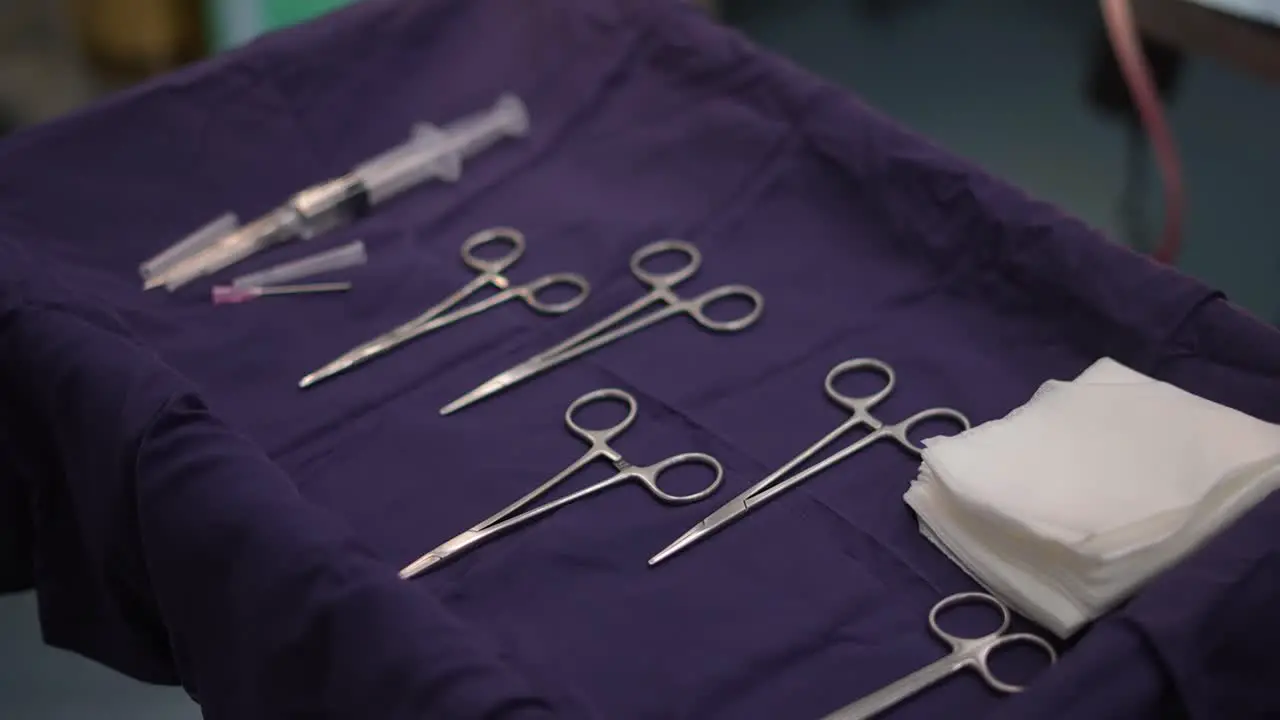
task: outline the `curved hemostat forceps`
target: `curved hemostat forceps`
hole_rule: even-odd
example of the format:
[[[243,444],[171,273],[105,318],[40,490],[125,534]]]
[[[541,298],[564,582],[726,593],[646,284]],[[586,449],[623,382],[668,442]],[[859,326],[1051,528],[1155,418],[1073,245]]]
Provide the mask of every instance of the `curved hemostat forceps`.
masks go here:
[[[462,262],[480,273],[457,291],[416,317],[357,347],[301,379],[299,387],[306,388],[384,354],[418,337],[517,298],[537,312],[552,315],[563,314],[579,306],[590,292],[590,285],[584,276],[574,273],[548,274],[523,285],[513,285],[502,273],[522,256],[526,246],[524,234],[512,228],[494,228],[474,234],[461,245]],[[556,285],[572,286],[577,290],[573,298],[560,302],[546,302],[538,299],[538,293]],[[505,243],[511,247],[504,256],[494,259],[485,259],[475,254],[479,248],[490,243]],[[449,312],[463,301],[488,285],[494,286],[499,292],[487,298]]]
[[[842,362],[830,370],[825,381],[826,394],[836,403],[853,413],[851,418],[768,476],[758,482],[714,512],[648,561],[651,566],[659,563],[695,543],[711,535],[771,499],[882,439],[889,438],[918,457],[924,450],[909,438],[912,429],[926,421],[940,419],[954,420],[964,431],[970,427],[969,420],[959,411],[949,408],[935,408],[924,410],[896,424],[886,424],[871,414],[871,410],[891,393],[895,385],[895,373],[889,365],[876,359],[862,358]],[[843,374],[862,370],[871,370],[883,375],[887,381],[883,388],[870,396],[860,397],[846,395],[835,388],[835,381]],[[851,430],[863,425],[871,431],[841,450],[789,477],[788,474]]]
[[[940,659],[826,716],[821,720],[866,720],[879,714],[962,669],[973,668],[984,682],[995,691],[1008,694],[1020,692],[1024,687],[1002,681],[990,668],[990,655],[999,648],[1019,644],[1033,645],[1046,654],[1051,665],[1057,662],[1057,655],[1052,645],[1040,636],[1028,633],[1007,633],[1011,620],[1010,610],[994,597],[984,593],[970,592],[948,596],[934,605],[929,614],[928,623],[933,633],[951,647],[952,652]],[[966,603],[980,603],[992,606],[998,610],[1002,618],[999,627],[988,634],[978,637],[961,636],[948,632],[941,627],[937,618],[943,610]]]
[[[756,289],[743,285],[726,285],[715,288],[693,298],[684,299],[675,294],[673,287],[696,274],[701,262],[701,254],[693,244],[677,240],[663,240],[643,246],[631,258],[630,265],[633,275],[651,287],[650,292],[604,319],[561,343],[492,378],[440,410],[440,415],[447,415],[588,352],[678,314],[687,314],[705,329],[720,332],[736,332],[753,324],[763,312],[764,298]],[[714,320],[704,312],[711,303],[731,297],[743,297],[751,302],[751,310],[741,317],[725,321]],[[652,272],[644,269],[643,262],[668,251],[686,256],[687,262],[682,268],[668,272]],[[665,307],[619,325],[656,303],[663,303]]]
[[[574,401],[565,411],[565,422],[570,432],[584,439],[590,446],[584,454],[558,474],[501,511],[427,553],[400,571],[400,578],[409,579],[448,559],[496,536],[563,506],[630,480],[636,481],[662,503],[677,505],[699,501],[714,492],[722,482],[723,468],[715,458],[703,453],[682,453],[643,467],[632,466],[608,443],[629,427],[636,416],[637,405],[633,395],[618,389],[602,389],[585,394]],[[519,512],[591,462],[601,458],[609,460],[618,471],[612,477],[556,500]],[[702,464],[714,470],[714,480],[704,488],[688,495],[678,495],[665,492],[659,485],[660,476],[666,471],[684,464]],[[573,416],[584,406],[603,400],[620,401],[628,407],[627,416],[613,426],[601,429],[585,428],[576,421]]]

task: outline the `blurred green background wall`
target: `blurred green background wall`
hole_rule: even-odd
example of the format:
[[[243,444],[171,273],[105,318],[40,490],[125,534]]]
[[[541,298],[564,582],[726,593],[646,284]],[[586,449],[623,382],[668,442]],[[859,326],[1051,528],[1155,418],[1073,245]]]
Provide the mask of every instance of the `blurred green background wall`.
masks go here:
[[[264,32],[292,25],[355,1],[351,0],[206,0],[206,14],[209,20],[209,44],[212,49],[220,50],[240,44]]]

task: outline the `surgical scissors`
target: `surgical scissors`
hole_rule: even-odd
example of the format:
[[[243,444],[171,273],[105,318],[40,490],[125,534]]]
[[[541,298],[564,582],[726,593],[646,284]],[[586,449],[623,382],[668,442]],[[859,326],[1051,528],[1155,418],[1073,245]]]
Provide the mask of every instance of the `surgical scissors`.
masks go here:
[[[462,262],[480,273],[461,288],[414,318],[371,340],[356,347],[300,380],[299,387],[305,389],[321,381],[353,368],[425,334],[518,297],[535,312],[555,315],[565,313],[579,306],[590,292],[590,285],[584,276],[574,273],[548,274],[523,285],[512,285],[503,272],[522,256],[526,245],[524,235],[514,228],[501,227],[481,231],[467,238],[461,246]],[[556,285],[568,285],[577,288],[576,296],[560,302],[544,302],[537,297],[538,293]],[[505,255],[494,259],[482,258],[475,253],[481,246],[502,242],[511,245]],[[464,300],[488,285],[496,287],[499,292],[487,298],[445,314]]]
[[[677,240],[663,240],[646,245],[633,254],[630,263],[632,274],[652,288],[648,293],[597,323],[555,346],[492,378],[441,409],[439,414],[447,415],[567,361],[678,314],[687,314],[705,329],[720,332],[735,332],[746,328],[757,320],[764,307],[764,297],[753,288],[743,285],[728,285],[717,287],[693,298],[681,299],[673,290],[674,286],[694,275],[701,264],[701,253],[693,244]],[[731,297],[744,297],[752,303],[751,311],[733,320],[720,321],[712,319],[704,312],[711,303]],[[688,259],[684,267],[668,272],[651,272],[643,267],[644,261],[668,251],[683,255]],[[625,321],[656,303],[663,303],[665,307],[619,326]]]
[[[716,490],[722,482],[723,468],[715,458],[703,453],[682,453],[643,467],[633,466],[608,444],[631,425],[637,413],[637,405],[633,396],[623,390],[609,388],[590,392],[576,399],[566,410],[564,420],[570,432],[584,439],[591,447],[562,471],[515,502],[492,516],[432,550],[401,570],[400,578],[409,579],[469,548],[563,506],[630,480],[638,481],[647,491],[660,501],[667,504],[686,504],[704,499]],[[564,497],[521,512],[525,507],[598,458],[608,459],[617,471],[613,476]],[[711,483],[701,490],[687,495],[679,495],[666,492],[658,485],[661,474],[677,466],[694,463],[706,465],[714,470],[715,476]],[[621,421],[609,427],[598,429],[584,427],[573,418],[582,407],[604,400],[619,401],[627,406],[627,414]]]
[[[986,593],[971,592],[951,595],[935,604],[929,614],[929,626],[933,633],[951,647],[951,652],[942,658],[824,717],[823,720],[864,720],[875,716],[960,670],[973,667],[987,685],[996,691],[1008,694],[1020,692],[1025,687],[1001,681],[992,671],[989,663],[991,653],[1000,647],[1023,643],[1031,644],[1045,651],[1051,664],[1056,663],[1057,656],[1053,646],[1041,637],[1030,633],[1006,633],[1011,621],[1010,611],[1005,605]],[[976,602],[991,605],[1000,612],[1002,619],[1000,626],[989,634],[974,638],[957,636],[942,629],[937,619],[940,612],[957,605]]]
[[[839,363],[829,371],[825,381],[826,394],[836,403],[853,413],[850,419],[766,477],[715,511],[649,560],[649,565],[653,566],[721,529],[760,505],[883,438],[888,438],[914,454],[919,455],[924,451],[908,437],[914,428],[925,421],[943,419],[955,421],[964,431],[970,428],[969,420],[959,411],[949,408],[933,408],[921,411],[895,424],[886,424],[871,414],[872,409],[891,394],[896,381],[892,367],[882,361],[870,358],[856,358]],[[870,369],[884,376],[886,385],[870,396],[849,396],[835,388],[835,381],[843,374]],[[847,447],[789,477],[785,477],[793,470],[848,432],[860,426],[864,426],[871,431]]]

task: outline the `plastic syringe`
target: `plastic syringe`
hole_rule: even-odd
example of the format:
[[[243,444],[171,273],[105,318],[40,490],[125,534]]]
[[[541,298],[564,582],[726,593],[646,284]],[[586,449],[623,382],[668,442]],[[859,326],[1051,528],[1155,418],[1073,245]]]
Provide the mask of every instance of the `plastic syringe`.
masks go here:
[[[223,238],[209,247],[174,264],[164,271],[148,279],[146,288],[162,286],[174,290],[200,277],[219,271],[268,247],[299,238],[310,238],[361,215],[371,208],[433,177],[453,181],[460,176],[462,162],[508,137],[519,137],[528,133],[529,121],[525,106],[516,95],[507,94],[500,97],[492,108],[482,113],[459,120],[438,131],[424,124],[417,127],[415,140],[358,167],[349,174],[307,189],[293,196],[289,202]]]

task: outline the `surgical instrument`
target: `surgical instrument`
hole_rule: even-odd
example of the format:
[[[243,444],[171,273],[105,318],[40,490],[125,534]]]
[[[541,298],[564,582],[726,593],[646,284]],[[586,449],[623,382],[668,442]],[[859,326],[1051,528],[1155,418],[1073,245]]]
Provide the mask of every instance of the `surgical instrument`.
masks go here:
[[[245,302],[266,296],[277,296],[344,292],[352,289],[352,284],[348,282],[332,282],[330,283],[321,283],[259,287],[216,286],[212,289],[211,296],[213,304],[235,304]]]
[[[372,162],[363,164],[344,176],[310,187],[296,194],[283,205],[148,278],[144,286],[148,289],[163,286],[172,291],[200,277],[214,273],[267,248],[299,238],[308,239],[367,213],[370,208],[433,176],[449,181],[457,180],[463,160],[491,146],[503,138],[526,135],[529,127],[527,111],[518,97],[509,94],[502,96],[489,111],[457,121]]]
[[[476,545],[570,503],[631,480],[636,481],[658,500],[667,504],[679,505],[699,501],[714,492],[722,482],[723,468],[715,458],[703,453],[682,453],[643,467],[635,466],[624,459],[609,443],[631,425],[637,413],[637,403],[632,395],[620,389],[607,388],[586,393],[571,403],[565,413],[564,420],[570,432],[585,440],[591,446],[580,457],[555,476],[501,511],[439,546],[403,568],[399,573],[401,578],[409,579]],[[560,498],[526,510],[528,505],[600,457],[609,460],[617,471],[613,476],[588,487]],[[715,475],[711,483],[701,490],[685,495],[670,494],[659,486],[659,479],[665,471],[685,464],[700,464],[711,468]],[[590,404],[608,400],[619,401],[627,406],[626,416],[614,425],[599,429],[584,427],[573,418],[580,409]]]
[[[877,359],[859,358],[845,361],[832,368],[825,379],[825,389],[829,398],[853,414],[848,420],[775,471],[715,511],[649,560],[652,567],[693,544],[711,535],[771,499],[883,438],[888,438],[918,456],[924,450],[908,437],[915,427],[929,420],[946,419],[956,422],[964,431],[970,428],[969,420],[959,411],[949,408],[934,408],[921,411],[896,424],[886,424],[871,414],[872,409],[890,395],[895,385],[895,374],[891,366]],[[835,381],[844,374],[864,370],[874,371],[886,378],[886,385],[870,396],[849,396],[835,388]],[[848,432],[861,425],[871,431],[839,451],[789,477],[792,471]]]
[[[328,273],[367,263],[368,256],[364,243],[358,240],[342,246],[293,261],[276,265],[260,271],[237,277],[230,283],[236,287],[261,287],[285,284],[324,273]]]
[[[973,668],[987,685],[996,691],[1008,694],[1020,692],[1025,687],[1001,681],[990,668],[990,654],[1001,647],[1019,644],[1032,644],[1047,653],[1050,665],[1056,663],[1057,655],[1052,645],[1041,637],[1030,633],[1006,633],[1011,621],[1010,610],[993,596],[979,592],[968,592],[949,596],[935,604],[929,613],[928,624],[934,634],[950,646],[951,652],[942,658],[824,717],[823,720],[865,720],[873,717],[926,689],[941,680],[966,668]],[[938,622],[939,613],[952,607],[968,603],[983,603],[998,609],[1002,619],[998,628],[991,633],[978,637],[962,637],[945,631]]]
[[[416,317],[357,347],[301,379],[298,387],[306,388],[381,355],[427,333],[488,309],[517,297],[536,312],[553,315],[566,313],[581,304],[590,292],[590,285],[584,276],[574,273],[548,274],[523,285],[513,285],[502,273],[523,255],[526,245],[524,234],[513,228],[494,228],[474,234],[463,242],[461,252],[463,263],[480,273],[460,289]],[[572,298],[559,302],[547,302],[539,299],[537,293],[557,285],[574,287],[577,292]],[[477,249],[491,243],[505,243],[511,246],[504,256],[494,259],[485,259],[476,254]],[[499,289],[498,293],[472,304],[444,314],[489,284]]]
[[[233,213],[226,213],[194,231],[181,240],[139,265],[139,274],[145,282],[164,273],[180,261],[210,246],[235,231],[239,226],[238,217]]]
[[[631,258],[630,267],[634,276],[652,288],[645,295],[597,323],[555,346],[492,378],[440,410],[440,415],[447,415],[588,352],[678,314],[687,314],[704,328],[719,332],[736,332],[753,324],[763,312],[764,297],[754,289],[744,285],[724,285],[692,298],[682,299],[674,291],[673,287],[695,274],[701,263],[701,253],[693,244],[677,240],[663,240],[641,247]],[[743,297],[750,301],[752,307],[744,316],[730,320],[716,320],[705,314],[709,304],[732,297]],[[642,265],[647,260],[670,251],[685,256],[686,262],[683,267],[667,272],[651,272]],[[656,303],[663,304],[662,308],[619,325]]]

